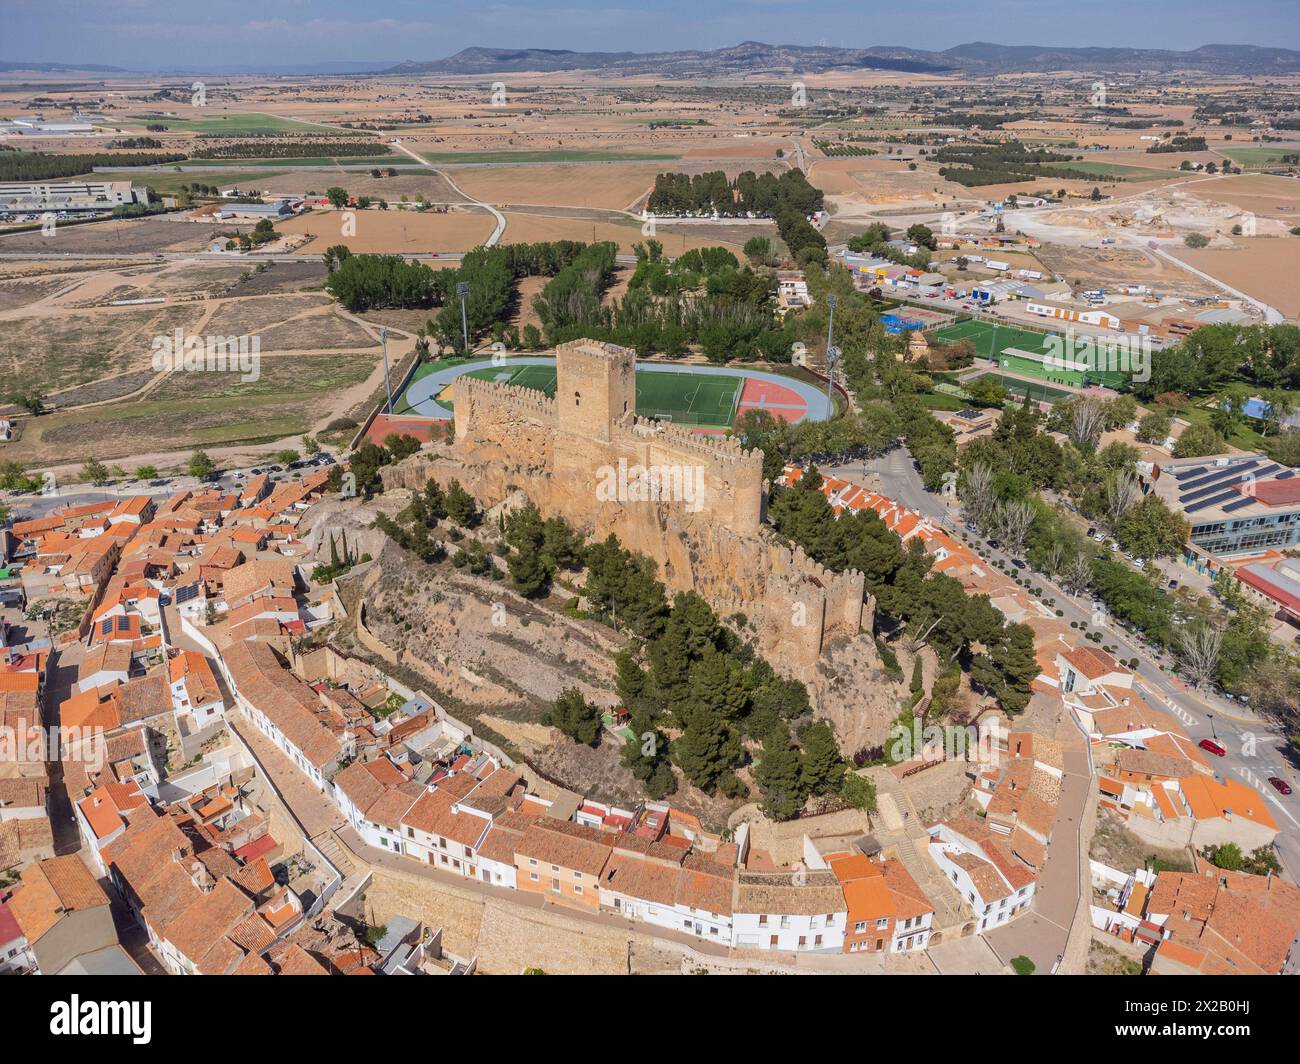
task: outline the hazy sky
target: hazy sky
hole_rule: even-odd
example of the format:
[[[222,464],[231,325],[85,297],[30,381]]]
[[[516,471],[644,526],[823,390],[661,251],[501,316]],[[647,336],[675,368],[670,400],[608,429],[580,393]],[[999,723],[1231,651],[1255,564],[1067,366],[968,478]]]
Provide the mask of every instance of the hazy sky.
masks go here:
[[[491,1],[487,0],[211,0],[205,3],[155,0],[0,0],[0,59],[103,64],[138,69],[199,68],[243,64],[270,66],[344,60],[438,59],[469,45],[643,51],[727,46],[750,38],[774,44],[895,45],[940,49],[977,39],[1009,44],[1118,45],[1186,49],[1209,43],[1236,43],[1300,48],[1300,4],[1295,0],[1029,0],[936,0],[932,2],[874,3],[869,0],[615,0],[603,4],[582,0]]]

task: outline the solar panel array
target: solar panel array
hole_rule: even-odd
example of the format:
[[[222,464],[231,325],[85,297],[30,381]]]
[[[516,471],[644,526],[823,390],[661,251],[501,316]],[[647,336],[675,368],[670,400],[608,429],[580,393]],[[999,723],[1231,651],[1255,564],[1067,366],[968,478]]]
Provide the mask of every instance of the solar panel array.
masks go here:
[[[1230,500],[1246,498],[1246,502],[1254,500],[1247,497],[1243,497],[1234,487],[1199,502],[1194,506],[1186,508],[1188,513],[1194,513]]]
[[[1277,479],[1284,479],[1293,475],[1293,471],[1280,472],[1283,466],[1257,458],[1239,464],[1218,468],[1212,473],[1200,475],[1184,484],[1180,483],[1181,488],[1188,489],[1180,493],[1179,501],[1186,513],[1194,513],[1233,499],[1241,493],[1238,488],[1246,475],[1253,482],[1278,474]],[[1224,507],[1228,511],[1235,511],[1243,508],[1255,501],[1252,493]]]
[[[176,604],[184,603],[196,597],[199,592],[199,585],[196,583],[178,588],[175,593],[175,600]]]
[[[1180,481],[1179,486],[1181,490],[1192,490],[1224,479],[1236,477],[1260,464],[1260,459],[1253,459],[1249,461],[1234,465],[1217,468],[1205,475],[1199,476],[1184,483]]]

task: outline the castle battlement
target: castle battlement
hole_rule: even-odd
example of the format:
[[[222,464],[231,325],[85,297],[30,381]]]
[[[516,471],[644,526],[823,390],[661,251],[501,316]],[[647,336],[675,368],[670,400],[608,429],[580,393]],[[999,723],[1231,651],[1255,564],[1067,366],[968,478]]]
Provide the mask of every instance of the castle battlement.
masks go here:
[[[556,417],[556,401],[537,389],[495,381],[490,381],[463,375],[455,379],[453,388],[458,391],[464,388],[464,393],[472,402],[483,401],[513,407],[524,413],[554,421]]]
[[[627,361],[629,357],[635,358],[635,354],[631,349],[603,341],[587,339],[578,339],[556,345],[557,360],[563,356],[576,354],[607,363],[612,367],[621,365]]]
[[[636,415],[631,418],[627,427],[636,437],[645,438],[654,437],[661,445],[691,451],[705,457],[736,463],[757,460],[761,463],[762,457],[760,452],[744,448],[735,437],[710,436],[697,433],[685,428],[651,418],[647,418]]]
[[[813,580],[822,588],[832,590],[841,585],[865,585],[865,575],[857,570],[836,571],[828,568],[807,555],[802,546],[796,545],[792,548],[781,543],[774,534],[765,529],[765,538],[772,542],[783,555],[791,571],[804,578]]]

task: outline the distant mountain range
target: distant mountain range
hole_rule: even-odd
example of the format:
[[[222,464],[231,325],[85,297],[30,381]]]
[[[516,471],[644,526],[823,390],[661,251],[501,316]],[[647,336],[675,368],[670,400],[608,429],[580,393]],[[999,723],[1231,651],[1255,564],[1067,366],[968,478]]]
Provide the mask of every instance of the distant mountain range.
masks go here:
[[[286,76],[404,74],[484,75],[497,73],[582,71],[615,76],[658,74],[665,78],[767,75],[774,77],[860,69],[939,74],[987,74],[1058,71],[1085,74],[1187,71],[1214,74],[1284,74],[1300,72],[1300,50],[1245,45],[1206,45],[1191,51],[1118,47],[1078,48],[974,42],[939,51],[880,45],[863,48],[768,44],[750,41],[717,50],[682,50],[662,52],[584,52],[556,49],[469,47],[441,60],[404,62],[343,60],[292,63],[238,64],[133,71],[115,66],[0,60],[0,72],[191,75],[281,75]]]
[[[123,75],[145,74],[163,76],[219,75],[228,76],[265,75],[300,76],[323,75],[360,75],[375,74],[393,65],[395,60],[366,61],[348,60],[269,64],[216,64],[209,66],[157,67],[138,69],[89,64],[73,64],[31,61],[0,61],[0,73],[69,73]]]
[[[70,64],[29,61],[0,61],[0,73],[17,72],[51,73],[62,72],[125,73],[123,68],[111,66],[84,64]]]
[[[1083,48],[1002,45],[978,41],[937,52],[889,45],[864,48],[767,44],[749,41],[729,48],[648,53],[469,47],[447,58],[428,62],[406,61],[382,72],[389,74],[478,74],[524,72],[590,71],[612,75],[661,74],[665,77],[821,73],[838,70],[870,69],[939,74],[990,74],[1020,72],[1130,73],[1181,70],[1219,74],[1291,73],[1300,71],[1300,51],[1247,45],[1206,45],[1191,51],[1132,48]]]

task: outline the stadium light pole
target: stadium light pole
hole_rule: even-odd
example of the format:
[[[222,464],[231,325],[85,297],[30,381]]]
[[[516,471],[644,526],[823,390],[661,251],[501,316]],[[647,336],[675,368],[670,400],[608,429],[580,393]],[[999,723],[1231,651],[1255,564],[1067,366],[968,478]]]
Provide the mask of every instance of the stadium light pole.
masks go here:
[[[464,349],[465,356],[468,356],[469,350],[466,309],[466,300],[469,293],[469,283],[462,281],[457,283],[456,291],[460,302],[462,321],[462,329]]]
[[[826,356],[827,366],[827,398],[832,404],[833,410],[833,373],[839,358],[839,352],[833,342],[833,330],[834,312],[837,305],[837,296],[833,293],[829,293],[826,298],[829,313]]]
[[[386,413],[391,414],[393,408],[387,348],[387,341],[388,331],[386,326],[381,326],[381,342],[383,350],[383,356],[385,383],[387,400]]]

